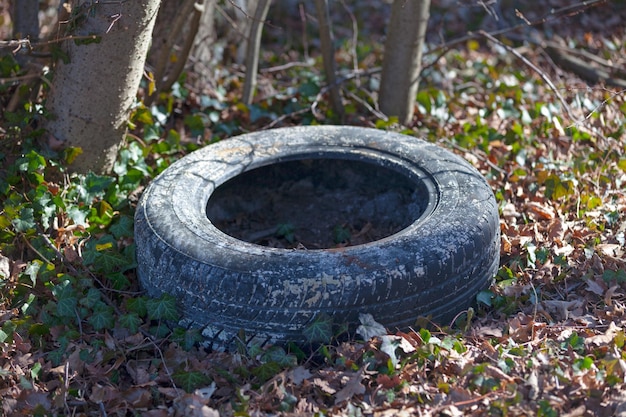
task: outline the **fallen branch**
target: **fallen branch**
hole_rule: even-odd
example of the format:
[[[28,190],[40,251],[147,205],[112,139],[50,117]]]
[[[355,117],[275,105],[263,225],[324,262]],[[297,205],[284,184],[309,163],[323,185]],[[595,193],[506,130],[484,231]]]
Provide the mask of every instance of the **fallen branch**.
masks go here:
[[[586,60],[584,60],[573,55],[570,49],[553,43],[546,43],[542,46],[555,63],[565,70],[570,71],[574,73],[586,81],[595,84],[601,82],[615,87],[626,88],[626,79],[618,78],[624,73],[620,69],[612,67],[606,61],[598,59],[585,51],[576,51],[579,55],[583,56]],[[606,67],[610,68],[611,71],[592,65],[591,61],[595,62]],[[618,74],[618,77],[614,77],[612,73]]]

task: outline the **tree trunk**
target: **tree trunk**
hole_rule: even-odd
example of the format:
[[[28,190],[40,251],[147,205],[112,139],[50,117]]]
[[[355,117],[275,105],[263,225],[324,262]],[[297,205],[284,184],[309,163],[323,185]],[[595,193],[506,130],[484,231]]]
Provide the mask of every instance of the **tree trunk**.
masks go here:
[[[12,15],[13,23],[13,37],[16,39],[22,39],[27,38],[32,42],[36,42],[39,37],[40,31],[38,15],[39,11],[39,0],[21,0],[13,2]],[[19,64],[23,66],[28,62],[28,56],[23,54],[18,54],[16,58]]]
[[[421,66],[421,59],[426,29],[428,24],[430,0],[394,0],[391,11],[385,48],[379,96],[379,106],[382,112],[389,116],[397,116],[400,123],[405,124],[409,123],[413,115]]]
[[[271,4],[271,0],[259,0],[256,6],[255,14],[251,23],[247,42],[246,61],[246,75],[244,85],[242,101],[246,104],[251,105],[257,82],[257,75],[262,33],[265,20]]]
[[[13,2],[13,19],[14,23],[13,28],[13,36],[17,39],[22,39],[27,37],[32,41],[39,39],[39,22],[38,18],[39,8],[39,0],[17,0]]]
[[[339,87],[337,84],[335,65],[335,49],[333,43],[333,37],[331,27],[328,4],[328,0],[316,0],[315,2],[318,20],[319,21],[320,43],[323,59],[325,73],[329,88],[332,106],[335,112],[339,118],[343,118],[344,114],[344,110]]]
[[[145,60],[160,0],[135,0],[120,2],[93,2],[89,0],[74,0],[72,17],[67,25],[69,33],[75,37],[74,41],[67,41],[64,47],[69,61],[57,63],[52,88],[47,106],[54,118],[47,126],[50,144],[57,147],[80,147],[82,151],[70,168],[77,172],[94,171],[100,173],[110,172],[125,134],[128,114],[136,99],[136,94],[144,69]]]

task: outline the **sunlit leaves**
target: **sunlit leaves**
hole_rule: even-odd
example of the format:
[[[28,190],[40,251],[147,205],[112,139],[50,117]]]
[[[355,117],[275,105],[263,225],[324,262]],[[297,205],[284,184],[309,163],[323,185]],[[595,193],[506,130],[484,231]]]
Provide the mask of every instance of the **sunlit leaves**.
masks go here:
[[[34,212],[33,208],[26,207],[19,210],[19,216],[13,219],[12,223],[16,231],[24,233],[29,231],[35,229],[36,225],[34,216]]]

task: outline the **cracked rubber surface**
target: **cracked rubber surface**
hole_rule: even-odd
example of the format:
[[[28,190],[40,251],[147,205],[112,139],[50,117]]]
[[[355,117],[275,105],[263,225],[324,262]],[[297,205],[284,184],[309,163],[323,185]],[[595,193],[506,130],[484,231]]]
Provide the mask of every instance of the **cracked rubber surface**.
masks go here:
[[[318,126],[277,129],[248,134],[225,140],[189,154],[164,171],[145,190],[135,214],[135,239],[137,247],[138,276],[144,289],[152,296],[168,293],[176,297],[184,314],[184,324],[202,328],[207,344],[219,349],[230,348],[244,334],[244,343],[306,342],[302,332],[321,313],[328,314],[340,323],[347,323],[352,330],[357,326],[359,313],[368,313],[390,330],[412,327],[419,316],[427,316],[445,325],[458,313],[473,304],[476,293],[490,285],[499,265],[500,236],[497,205],[492,191],[480,173],[464,160],[445,149],[413,137],[373,129],[339,126]],[[428,201],[408,226],[392,235],[376,241],[344,248],[311,250],[278,249],[252,244],[227,235],[212,224],[206,213],[209,199],[216,188],[243,172],[281,162],[317,158],[353,160],[383,165],[411,178]]]

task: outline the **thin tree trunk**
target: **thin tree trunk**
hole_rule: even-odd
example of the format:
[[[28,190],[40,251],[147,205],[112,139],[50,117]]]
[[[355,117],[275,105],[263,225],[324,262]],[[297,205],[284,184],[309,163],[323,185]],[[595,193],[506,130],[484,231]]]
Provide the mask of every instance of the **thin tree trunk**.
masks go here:
[[[39,8],[39,0],[15,0],[13,3],[13,19],[14,23],[13,28],[13,36],[17,39],[29,38],[32,41],[37,40],[39,36],[39,22],[38,18]]]
[[[408,124],[412,118],[415,104],[421,67],[422,50],[429,17],[430,0],[394,0],[391,11],[385,49],[379,96],[379,106],[382,112],[389,116],[397,116],[400,123]]]
[[[32,42],[38,41],[40,31],[38,15],[39,9],[39,0],[17,0],[13,2],[12,18],[14,23],[13,26],[13,37],[16,39],[22,39],[27,38]],[[20,65],[25,65],[28,61],[28,56],[23,54],[18,54],[16,57]]]
[[[121,2],[94,2],[87,0],[75,0],[73,17],[67,26],[71,27],[70,34],[78,38],[74,41],[67,41],[64,46],[69,62],[57,62],[52,88],[47,107],[55,118],[47,125],[50,145],[60,147],[80,147],[82,151],[70,168],[78,172],[94,171],[100,173],[110,172],[125,134],[129,112],[136,99],[136,94],[144,69],[145,60],[160,0],[136,0]],[[98,42],[86,42],[94,33]]]
[[[261,41],[262,33],[265,20],[271,4],[271,0],[260,0],[257,4],[253,20],[251,24],[247,43],[246,60],[246,73],[242,101],[246,104],[251,105],[257,82],[257,75]]]
[[[320,38],[320,42],[326,79],[330,89],[331,103],[336,114],[342,119],[344,111],[341,97],[336,79],[335,60],[335,51],[333,43],[333,37],[330,22],[328,4],[328,0],[315,0],[319,24]]]

